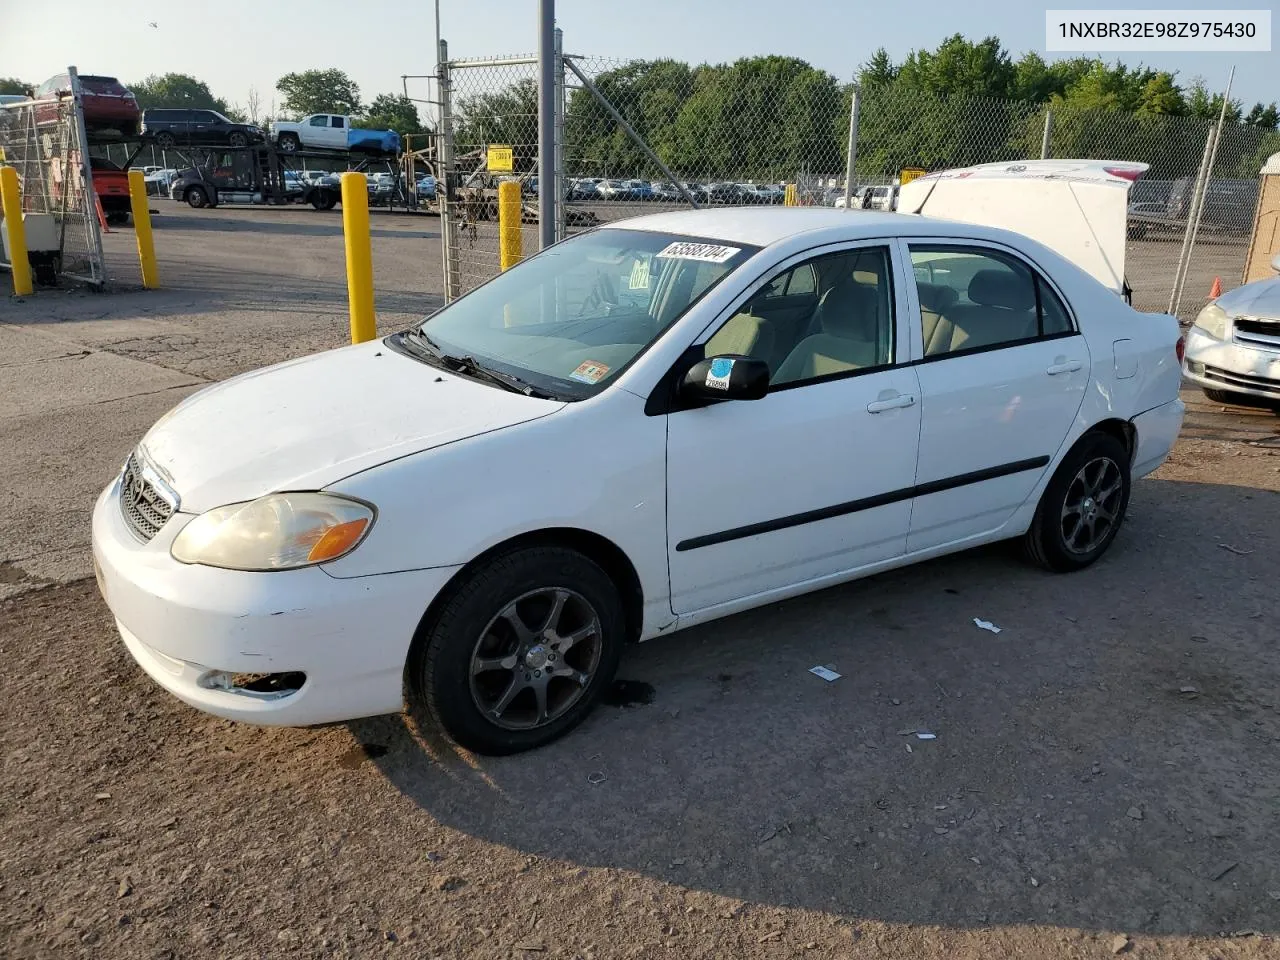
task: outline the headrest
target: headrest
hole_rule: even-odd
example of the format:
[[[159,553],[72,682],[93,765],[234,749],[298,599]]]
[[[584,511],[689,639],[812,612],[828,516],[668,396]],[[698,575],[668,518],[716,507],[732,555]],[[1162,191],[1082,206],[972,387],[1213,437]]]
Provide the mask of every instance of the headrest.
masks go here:
[[[985,306],[994,306],[1019,311],[1025,311],[1033,309],[1035,305],[1035,294],[1034,285],[1030,277],[1008,270],[986,269],[978,271],[973,277],[968,288],[968,297],[971,302]]]
[[[923,309],[935,313],[941,313],[956,303],[959,298],[958,293],[951,287],[939,284],[917,282],[917,286],[920,302]]]
[[[848,280],[833,287],[821,298],[818,310],[823,332],[839,337],[858,339],[866,339],[870,330],[873,337],[877,325],[878,307],[876,289]]]

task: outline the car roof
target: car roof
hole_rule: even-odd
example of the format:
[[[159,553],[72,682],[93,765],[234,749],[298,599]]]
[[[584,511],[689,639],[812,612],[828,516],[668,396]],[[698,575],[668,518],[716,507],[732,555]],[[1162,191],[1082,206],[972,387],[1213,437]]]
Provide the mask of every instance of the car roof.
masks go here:
[[[671,233],[764,246],[768,246],[801,234],[838,234],[834,239],[878,238],[888,236],[950,236],[1006,242],[1017,239],[1017,235],[1001,229],[916,215],[822,207],[757,207],[690,210],[653,214],[601,225],[605,229],[630,229]]]

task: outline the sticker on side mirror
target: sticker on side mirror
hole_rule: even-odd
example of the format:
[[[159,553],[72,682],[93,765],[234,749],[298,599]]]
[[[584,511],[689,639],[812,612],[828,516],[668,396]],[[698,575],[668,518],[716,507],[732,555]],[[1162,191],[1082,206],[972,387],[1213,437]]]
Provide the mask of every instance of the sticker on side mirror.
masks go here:
[[[654,256],[658,258],[681,259],[715,263],[723,263],[730,259],[739,252],[741,248],[711,244],[688,242],[676,242],[669,245]]]
[[[734,359],[717,358],[712,361],[704,382],[707,388],[727,391],[729,389],[731,376],[734,363]]]

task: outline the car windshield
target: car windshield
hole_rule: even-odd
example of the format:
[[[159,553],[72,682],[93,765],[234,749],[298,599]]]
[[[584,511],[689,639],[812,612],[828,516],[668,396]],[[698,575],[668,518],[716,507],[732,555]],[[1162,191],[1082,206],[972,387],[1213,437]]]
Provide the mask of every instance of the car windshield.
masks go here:
[[[586,398],[601,390],[706,293],[760,248],[744,244],[641,230],[601,229],[561,242],[497,277],[435,314],[393,343],[435,362],[459,362],[521,381],[529,392],[567,400]]]

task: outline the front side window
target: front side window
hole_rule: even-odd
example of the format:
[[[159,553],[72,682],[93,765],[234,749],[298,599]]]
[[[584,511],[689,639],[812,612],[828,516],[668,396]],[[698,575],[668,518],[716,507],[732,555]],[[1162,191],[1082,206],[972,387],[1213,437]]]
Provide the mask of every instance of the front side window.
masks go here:
[[[886,366],[894,361],[894,316],[890,253],[887,247],[864,247],[819,256],[782,271],[736,311],[705,343],[705,356],[733,354],[761,359],[769,363],[771,387],[792,386],[833,376]]]
[[[911,259],[920,301],[924,356],[931,357],[1014,344],[1071,332],[1071,321],[1064,305],[1045,281],[1020,259],[997,251],[967,247],[911,245]]]
[[[323,115],[313,117],[309,122],[309,125],[315,127],[324,127],[328,126],[328,117]]]
[[[521,379],[539,392],[563,399],[582,399],[601,390],[687,311],[692,304],[746,261],[758,248],[744,244],[639,230],[601,229],[561,242],[481,286],[426,320],[397,343],[427,359],[469,358],[479,366]]]

